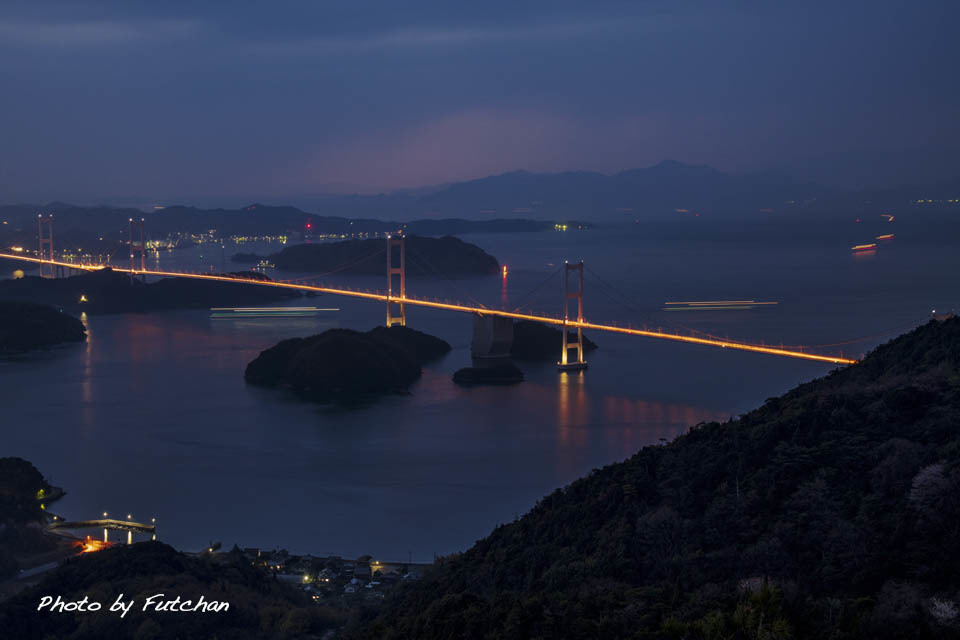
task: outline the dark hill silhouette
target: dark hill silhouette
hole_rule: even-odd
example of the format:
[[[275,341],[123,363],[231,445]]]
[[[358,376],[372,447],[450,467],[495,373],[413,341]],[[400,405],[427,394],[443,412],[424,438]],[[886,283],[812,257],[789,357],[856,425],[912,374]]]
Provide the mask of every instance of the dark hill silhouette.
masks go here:
[[[302,297],[298,291],[248,284],[178,278],[164,278],[144,284],[138,280],[131,281],[128,275],[108,269],[104,269],[65,278],[50,279],[33,276],[12,280],[0,280],[0,300],[28,301],[92,313],[114,313],[137,312],[184,308],[203,308],[263,304]],[[244,278],[269,279],[261,274],[243,273]]]
[[[446,559],[419,583],[406,586],[377,614],[357,621],[346,637],[387,639],[482,638],[851,638],[956,638],[960,562],[960,456],[960,319],[933,321],[874,350],[862,362],[800,386],[734,421],[698,425],[668,445],[646,447],[627,461],[605,467],[545,497],[525,517],[496,529],[466,552]]]
[[[266,258],[280,269],[320,273],[332,272],[356,275],[383,275],[386,263],[386,248],[384,239],[364,239],[325,243],[292,245]],[[497,260],[477,246],[451,236],[436,238],[409,235],[406,239],[406,275],[427,275],[447,277],[470,276],[497,274],[500,268]]]
[[[533,361],[556,361],[562,349],[562,329],[532,321],[520,320],[513,323],[513,339],[510,354],[514,359]],[[583,339],[583,347],[585,352],[595,350],[598,346],[584,334]],[[571,332],[571,335],[575,341],[576,332]]]
[[[182,233],[205,234],[213,230],[220,236],[238,235],[242,236],[287,235],[298,241],[303,235],[324,236],[348,236],[352,234],[383,234],[403,229],[406,233],[433,236],[482,232],[533,232],[553,230],[556,223],[565,223],[570,228],[584,227],[584,222],[567,218],[531,219],[531,215],[523,216],[506,215],[492,218],[472,219],[449,217],[424,219],[406,215],[422,208],[411,196],[397,194],[389,196],[363,197],[332,197],[321,202],[318,212],[310,212],[291,206],[275,206],[256,203],[237,209],[207,209],[183,205],[173,205],[147,212],[131,208],[83,207],[62,203],[43,205],[0,205],[0,218],[9,224],[0,227],[0,246],[15,244],[32,247],[36,244],[37,212],[54,215],[56,244],[60,247],[79,247],[101,253],[123,255],[119,244],[127,239],[128,220],[145,218],[147,234],[153,238]],[[348,211],[351,216],[333,215]],[[367,212],[380,217],[366,217]]]
[[[66,342],[80,342],[84,340],[86,333],[83,323],[78,319],[48,305],[25,302],[16,302],[0,301],[0,354],[18,353]]]
[[[18,457],[0,457],[0,582],[16,573],[21,567],[17,558],[51,550],[56,546],[55,541],[41,533],[41,527],[46,515],[45,506],[63,496],[62,488],[52,486],[30,462]]]

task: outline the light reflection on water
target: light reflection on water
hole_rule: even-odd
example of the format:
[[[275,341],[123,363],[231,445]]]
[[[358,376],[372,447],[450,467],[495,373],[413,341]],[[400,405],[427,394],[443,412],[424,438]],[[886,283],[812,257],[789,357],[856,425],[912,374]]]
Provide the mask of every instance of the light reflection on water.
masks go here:
[[[263,348],[284,337],[319,332],[331,324],[329,319],[296,319],[290,322],[248,321],[211,322],[202,311],[91,317],[89,344],[46,352],[26,362],[0,364],[5,393],[17,392],[14,412],[21,420],[44,428],[12,431],[3,452],[28,457],[71,492],[54,510],[73,518],[105,511],[129,511],[141,517],[158,516],[163,524],[160,537],[189,548],[199,548],[211,541],[359,554],[366,551],[403,557],[407,550],[424,559],[464,547],[494,525],[525,511],[537,498],[598,466],[630,456],[640,445],[672,437],[690,424],[722,415],[716,411],[667,402],[645,400],[589,387],[589,374],[559,376],[551,365],[527,367],[527,382],[511,387],[460,388],[452,384],[451,372],[470,361],[464,337],[469,331],[469,317],[445,328],[456,348],[445,359],[429,365],[409,396],[389,397],[359,408],[320,407],[299,402],[282,391],[251,388],[242,381],[243,366]]]
[[[0,362],[0,397],[6,418],[1,455],[23,455],[71,493],[53,510],[75,519],[106,511],[159,518],[161,538],[193,550],[214,541],[302,551],[420,558],[463,549],[496,525],[526,511],[539,497],[600,466],[629,457],[642,446],[671,438],[698,422],[728,418],[831,368],[819,364],[613,335],[593,336],[601,348],[588,354],[589,371],[559,375],[552,364],[521,364],[527,380],[511,387],[458,388],[450,374],[469,363],[470,317],[423,309],[409,310],[410,325],[450,341],[454,351],[428,366],[409,394],[350,409],[303,404],[282,391],[251,388],[242,381],[243,368],[258,352],[284,338],[308,335],[336,326],[365,330],[382,322],[382,306],[358,300],[337,300],[341,313],[304,318],[222,320],[203,310],[88,317],[89,342]],[[601,232],[579,235],[468,236],[510,265],[507,286],[500,275],[456,283],[490,305],[515,304],[566,257],[583,258],[629,296],[634,309],[650,312],[650,324],[674,321],[657,311],[667,299],[778,299],[776,310],[696,314],[697,328],[728,335],[791,343],[831,342],[921,320],[934,304],[948,308],[956,284],[946,274],[960,271],[956,252],[931,251],[932,238],[912,249],[898,237],[897,252],[886,246],[869,260],[849,256],[847,239],[833,247],[767,246],[769,239],[692,247],[687,240],[657,241]],[[588,319],[635,321],[588,280],[585,299]],[[561,304],[559,280],[530,299],[531,307],[554,312]],[[445,282],[411,279],[410,293],[458,298]],[[343,280],[362,289],[380,286],[379,278]]]

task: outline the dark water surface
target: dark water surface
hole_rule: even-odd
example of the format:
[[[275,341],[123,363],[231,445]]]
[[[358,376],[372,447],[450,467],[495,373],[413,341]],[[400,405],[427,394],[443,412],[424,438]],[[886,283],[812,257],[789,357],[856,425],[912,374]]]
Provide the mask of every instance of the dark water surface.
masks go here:
[[[552,365],[523,365],[528,380],[515,387],[462,389],[452,384],[451,372],[469,363],[470,316],[413,308],[408,310],[409,325],[447,339],[455,349],[442,360],[428,366],[410,394],[347,410],[301,403],[282,392],[248,387],[241,376],[247,362],[280,339],[313,334],[335,326],[366,329],[384,322],[382,305],[357,300],[321,297],[294,303],[341,309],[312,318],[227,320],[210,318],[207,310],[88,317],[89,342],[0,362],[0,397],[3,418],[1,455],[24,456],[70,493],[54,509],[73,520],[108,513],[144,521],[157,516],[161,538],[185,549],[199,549],[210,541],[304,552],[420,559],[464,549],[496,525],[528,510],[538,498],[601,465],[624,459],[644,445],[671,438],[697,422],[730,417],[831,369],[830,365],[624,336],[593,335],[600,345],[584,375],[559,375]],[[510,266],[506,285],[499,276],[464,280],[410,279],[407,292],[513,308],[525,302],[534,310],[556,313],[562,303],[559,277],[547,278],[566,259],[587,261],[586,312],[588,320],[691,328],[744,340],[813,345],[862,340],[819,350],[857,355],[926,318],[932,308],[960,307],[958,235],[952,225],[919,221],[904,223],[843,223],[828,226],[635,225],[581,232],[465,236]],[[666,300],[776,300],[779,305],[745,311],[664,312]],[[160,255],[162,267],[221,268],[221,252],[199,249]],[[896,233],[896,239],[868,255],[852,255],[848,248],[882,233]],[[330,278],[326,283],[382,289],[380,278]]]

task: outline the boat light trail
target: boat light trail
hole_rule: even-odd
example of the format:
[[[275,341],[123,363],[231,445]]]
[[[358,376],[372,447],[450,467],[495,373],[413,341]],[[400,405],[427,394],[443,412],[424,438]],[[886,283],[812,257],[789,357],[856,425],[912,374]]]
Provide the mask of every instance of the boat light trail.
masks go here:
[[[779,302],[773,301],[762,302],[751,300],[730,300],[728,301],[695,301],[673,302],[665,302],[664,305],[701,305],[705,306],[714,305],[725,305],[748,304],[776,305]]]
[[[666,306],[661,309],[665,311],[706,311],[729,310],[749,310],[759,306],[773,306],[779,303],[775,301],[732,300],[730,301],[701,301],[679,302],[664,302]]]

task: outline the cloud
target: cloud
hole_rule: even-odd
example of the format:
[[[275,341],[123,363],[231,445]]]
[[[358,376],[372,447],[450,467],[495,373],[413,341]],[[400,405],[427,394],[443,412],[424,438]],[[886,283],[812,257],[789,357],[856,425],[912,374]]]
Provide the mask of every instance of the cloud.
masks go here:
[[[362,35],[338,36],[326,36],[255,43],[248,48],[249,52],[269,55],[290,56],[366,54],[390,51],[444,47],[460,47],[481,44],[562,40],[580,37],[589,37],[661,30],[668,24],[662,19],[648,19],[643,21],[617,20],[538,24],[522,26],[428,28],[407,28]]]
[[[142,43],[157,40],[193,36],[199,29],[198,23],[192,21],[162,20],[146,22],[88,21],[44,23],[0,19],[0,46],[34,47],[38,48],[53,47],[93,47]]]

